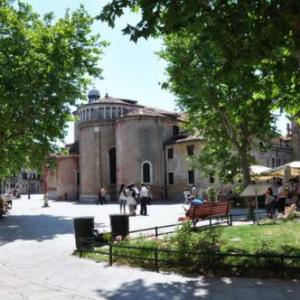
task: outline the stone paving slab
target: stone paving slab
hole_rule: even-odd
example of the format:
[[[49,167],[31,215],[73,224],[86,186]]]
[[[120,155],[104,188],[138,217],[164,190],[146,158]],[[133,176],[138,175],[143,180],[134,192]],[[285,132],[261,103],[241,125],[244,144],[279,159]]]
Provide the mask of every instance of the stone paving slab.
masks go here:
[[[41,208],[42,204],[41,196],[33,196],[31,200],[23,198],[14,201],[14,207],[9,216],[0,222],[0,299],[7,300],[27,299],[32,300],[49,299],[126,299],[130,300],[137,299],[235,299],[253,299],[264,300],[299,299],[300,291],[299,281],[264,280],[241,278],[228,278],[186,277],[175,274],[157,273],[121,266],[108,267],[106,263],[96,263],[90,260],[77,258],[71,255],[75,247],[72,218],[82,216],[94,216],[96,222],[101,223],[105,228],[109,228],[109,214],[118,213],[118,205],[86,205],[62,202],[50,202],[51,208]],[[178,216],[183,214],[182,206],[178,204],[171,205],[152,205],[149,209],[150,216],[145,217],[141,216],[130,218],[130,229],[135,229],[176,223]]]

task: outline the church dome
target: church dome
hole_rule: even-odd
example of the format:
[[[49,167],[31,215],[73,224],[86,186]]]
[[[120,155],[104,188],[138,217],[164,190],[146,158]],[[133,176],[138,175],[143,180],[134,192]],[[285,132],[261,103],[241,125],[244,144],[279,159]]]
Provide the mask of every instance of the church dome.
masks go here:
[[[95,89],[91,89],[88,93],[88,95],[89,103],[94,102],[100,99],[100,92],[99,90],[94,88]]]

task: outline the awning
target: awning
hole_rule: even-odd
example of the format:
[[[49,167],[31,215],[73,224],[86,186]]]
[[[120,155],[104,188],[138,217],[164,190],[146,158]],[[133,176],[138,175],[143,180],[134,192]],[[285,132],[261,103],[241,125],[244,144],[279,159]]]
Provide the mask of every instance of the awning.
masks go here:
[[[253,175],[258,175],[262,173],[271,171],[272,169],[268,167],[261,165],[251,165],[250,168],[250,174]]]
[[[242,197],[251,197],[260,196],[264,194],[271,185],[272,184],[249,184],[245,189],[240,195]]]
[[[280,177],[284,177],[288,169],[289,174],[291,177],[300,176],[300,161],[294,161],[289,163],[288,163],[281,166],[273,169],[269,171],[263,172],[259,175],[263,176]]]
[[[272,171],[272,169],[268,167],[261,165],[251,165],[250,167],[250,171],[251,179],[255,180],[256,182],[259,181],[266,181],[271,179],[275,176],[269,175],[261,175],[263,174],[267,174],[267,173]]]

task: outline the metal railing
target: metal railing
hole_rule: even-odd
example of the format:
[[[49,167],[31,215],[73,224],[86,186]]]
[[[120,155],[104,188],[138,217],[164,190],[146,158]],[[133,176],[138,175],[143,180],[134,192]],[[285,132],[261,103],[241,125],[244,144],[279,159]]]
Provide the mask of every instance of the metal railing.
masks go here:
[[[286,273],[295,275],[296,277],[300,275],[300,255],[289,255],[266,253],[257,254],[243,253],[238,253],[232,252],[224,253],[213,251],[184,251],[164,249],[157,247],[142,247],[125,245],[121,243],[103,242],[98,242],[93,238],[83,238],[79,251],[80,257],[85,252],[93,252],[108,256],[108,262],[111,267],[115,261],[121,258],[135,261],[135,265],[140,265],[137,261],[145,263],[146,261],[150,263],[150,268],[159,272],[160,268],[176,268],[195,266],[200,270],[212,271],[213,273],[217,273],[221,270],[227,270],[229,273],[243,271],[249,276],[249,270],[266,270],[274,272],[282,278],[286,277]],[[156,237],[166,234],[174,233],[174,231],[159,232],[160,229],[172,228],[182,225],[182,223],[159,226],[135,230],[128,232],[131,234],[141,233],[149,231],[154,231],[153,235],[143,236],[147,238]],[[221,223],[214,223],[208,222],[210,224],[198,226],[195,230],[202,230]],[[145,253],[150,252],[149,256],[133,254],[137,250]],[[123,254],[117,250],[122,248],[128,250],[129,253]],[[239,217],[247,215],[240,214]],[[233,218],[237,216],[233,214]]]
[[[185,223],[180,223],[172,224],[168,225],[158,226],[147,228],[140,229],[129,231],[129,234],[133,234],[145,232],[150,231],[154,231],[154,235],[148,235],[148,237],[157,237],[163,235],[170,234],[176,232],[174,231],[176,230],[159,232],[160,229],[168,228],[173,227],[173,228],[183,226],[181,225]],[[227,225],[232,224],[233,220],[233,215],[229,214],[228,216],[224,215],[225,216],[214,216],[203,219],[203,221],[208,221],[209,223],[210,224],[196,226],[195,228],[202,228],[211,227],[216,225],[227,224]],[[238,215],[242,217],[242,214]],[[214,223],[213,220],[217,220]],[[243,215],[246,216],[246,214]]]
[[[148,267],[158,272],[162,269],[169,269],[191,267],[195,270],[201,271],[200,273],[212,272],[214,274],[225,270],[230,273],[245,272],[249,275],[251,270],[253,271],[257,270],[270,271],[276,274],[281,278],[286,277],[287,273],[299,276],[300,266],[300,255],[288,255],[258,254],[236,253],[223,253],[211,251],[186,251],[184,252],[176,250],[163,249],[156,247],[147,247],[131,246],[119,244],[108,243],[104,249],[98,249],[84,248],[80,249],[80,257],[85,252],[93,252],[108,256],[108,264],[111,266],[120,258],[126,259],[130,261],[134,260],[136,265],[140,266],[142,264],[135,261],[139,261],[145,266],[146,260],[149,264]],[[130,252],[137,251],[149,252],[151,256],[131,254],[125,254],[119,253],[118,249],[126,249]],[[229,258],[235,258],[230,262]]]

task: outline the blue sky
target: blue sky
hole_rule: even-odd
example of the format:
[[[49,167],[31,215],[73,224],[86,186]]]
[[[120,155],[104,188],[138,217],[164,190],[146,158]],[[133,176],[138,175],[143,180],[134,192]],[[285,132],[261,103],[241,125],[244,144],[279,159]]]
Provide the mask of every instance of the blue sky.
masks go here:
[[[103,96],[106,92],[111,96],[127,98],[137,100],[141,103],[154,106],[165,109],[174,110],[175,108],[174,96],[166,91],[162,91],[158,83],[164,80],[164,72],[165,62],[159,59],[154,52],[161,48],[161,41],[152,39],[146,41],[142,40],[136,44],[129,41],[129,37],[122,34],[121,29],[128,23],[133,22],[138,19],[135,14],[128,13],[126,16],[118,20],[114,30],[105,24],[98,22],[93,27],[94,31],[101,34],[102,39],[109,41],[110,45],[104,49],[104,55],[100,65],[104,70],[103,74],[104,80],[96,81],[95,84]],[[37,0],[27,0],[40,15],[52,10],[57,18],[63,15],[66,8],[77,9],[81,2],[92,16],[99,14],[103,5],[109,1],[93,0],[87,0],[83,1],[75,0],[53,0],[49,1]]]
[[[100,65],[103,70],[103,80],[96,80],[95,85],[100,91],[103,96],[106,93],[112,96],[137,100],[142,104],[172,111],[176,109],[175,96],[160,88],[159,82],[163,82],[166,77],[164,74],[166,63],[158,58],[154,53],[162,48],[162,40],[155,39],[141,40],[137,43],[130,42],[129,37],[122,34],[121,29],[128,23],[136,24],[137,16],[129,12],[117,21],[116,25],[113,29],[102,23],[96,22],[93,27],[94,33],[100,33],[102,39],[109,41],[110,45],[104,50],[104,54]],[[27,0],[33,7],[35,11],[42,15],[52,10],[57,18],[63,16],[67,8],[76,9],[82,3],[90,14],[93,16],[97,15],[108,0],[49,0]],[[73,126],[70,124],[69,132],[65,140],[68,144],[73,141]],[[282,117],[277,126],[285,133],[286,120]]]

